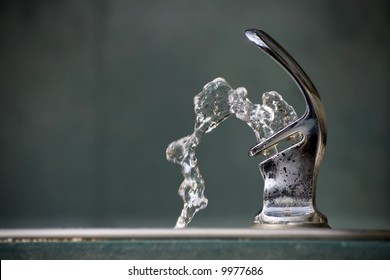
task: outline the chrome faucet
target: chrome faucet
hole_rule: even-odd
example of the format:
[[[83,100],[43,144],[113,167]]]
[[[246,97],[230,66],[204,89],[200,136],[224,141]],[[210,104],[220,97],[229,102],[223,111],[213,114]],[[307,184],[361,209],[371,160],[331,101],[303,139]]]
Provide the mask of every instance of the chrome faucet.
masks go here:
[[[284,140],[294,136],[299,136],[301,140],[287,149],[283,150],[261,162],[259,168],[264,180],[263,209],[254,219],[254,227],[268,228],[301,227],[328,227],[327,218],[316,209],[315,200],[316,185],[319,168],[324,154],[326,141],[326,118],[324,108],[319,95],[315,87],[303,70],[287,51],[265,32],[257,29],[250,29],[245,32],[248,39],[267,54],[286,70],[297,84],[306,102],[306,110],[303,116],[261,142],[252,147],[249,152],[249,156],[255,156]]]

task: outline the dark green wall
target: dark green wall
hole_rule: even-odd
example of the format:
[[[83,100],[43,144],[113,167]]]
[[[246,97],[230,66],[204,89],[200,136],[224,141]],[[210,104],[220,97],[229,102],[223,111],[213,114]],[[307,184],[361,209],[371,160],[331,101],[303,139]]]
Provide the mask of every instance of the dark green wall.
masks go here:
[[[260,93],[275,89],[302,113],[303,101],[293,82],[277,65],[246,40],[244,30],[251,27],[262,28],[280,42],[295,57],[311,78],[321,94],[328,116],[328,146],[318,182],[318,208],[328,216],[331,225],[336,228],[363,228],[390,229],[389,177],[389,115],[389,5],[385,1],[98,1],[2,1],[0,8],[0,227],[84,226],[173,227],[182,206],[177,189],[182,180],[179,167],[165,161],[165,149],[171,141],[191,133],[194,121],[192,98],[206,83],[219,76],[225,77],[234,88],[245,85],[251,100],[260,102]],[[261,206],[262,180],[257,170],[258,158],[248,158],[247,151],[256,142],[253,133],[241,121],[231,118],[206,137],[198,149],[200,166],[206,181],[206,195],[209,199],[209,207],[197,214],[191,226],[247,226]]]

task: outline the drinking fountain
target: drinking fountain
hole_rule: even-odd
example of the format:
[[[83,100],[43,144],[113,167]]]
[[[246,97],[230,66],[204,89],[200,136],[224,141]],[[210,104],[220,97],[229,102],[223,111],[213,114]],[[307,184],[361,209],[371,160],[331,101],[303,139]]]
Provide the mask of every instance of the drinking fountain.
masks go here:
[[[292,146],[267,159],[260,164],[260,170],[265,182],[264,188],[263,211],[255,217],[254,224],[258,226],[299,227],[328,227],[327,218],[317,210],[315,204],[316,182],[320,164],[324,154],[327,134],[325,113],[323,104],[315,87],[309,78],[290,54],[265,32],[255,29],[248,29],[245,34],[254,44],[270,56],[288,72],[298,86],[304,98],[306,105],[306,110],[303,116],[256,145],[250,150],[249,155],[255,156],[284,140],[297,134],[301,136],[301,140]]]
[[[326,140],[326,120],[324,108],[316,88],[308,77],[291,55],[265,32],[257,29],[248,29],[245,33],[248,39],[277,62],[289,73],[300,89],[306,104],[306,110],[303,116],[298,118],[293,108],[284,101],[280,94],[272,92],[263,93],[263,104],[254,104],[248,99],[246,89],[242,87],[234,89],[222,78],[218,78],[205,85],[202,91],[194,97],[194,109],[196,116],[194,130],[192,134],[175,141],[168,146],[166,154],[169,161],[180,164],[184,179],[179,188],[179,195],[183,198],[184,206],[176,224],[176,228],[183,228],[187,226],[198,211],[207,207],[208,201],[204,194],[205,184],[197,163],[195,151],[200,142],[203,135],[212,131],[222,122],[233,115],[245,122],[251,127],[255,134],[258,142],[249,152],[250,157],[265,153],[267,159],[261,162],[259,166],[264,182],[263,209],[254,219],[254,227],[270,228],[313,227],[328,227],[327,218],[316,209],[315,198],[317,176],[325,148]],[[278,152],[277,148],[278,142],[287,141],[292,139],[296,140],[290,147]]]

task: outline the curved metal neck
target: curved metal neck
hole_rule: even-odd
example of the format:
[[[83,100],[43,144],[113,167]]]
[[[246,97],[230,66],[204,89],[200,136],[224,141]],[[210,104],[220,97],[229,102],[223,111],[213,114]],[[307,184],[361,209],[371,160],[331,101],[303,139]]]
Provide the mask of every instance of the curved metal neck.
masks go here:
[[[265,32],[257,29],[248,29],[245,33],[249,40],[250,40],[254,43],[287,71],[296,83],[302,93],[304,98],[307,105],[307,110],[309,114],[315,113],[315,104],[317,101],[313,99],[320,99],[319,95],[314,85],[308,77],[304,71],[294,59],[284,48]]]
[[[306,111],[303,117],[299,120],[301,123],[310,120],[315,122],[319,129],[317,133],[322,147],[325,146],[326,140],[326,120],[324,108],[319,95],[314,85],[303,70],[295,60],[284,48],[265,32],[257,29],[248,29],[245,33],[248,39],[254,43],[258,47],[266,53],[275,61],[285,69],[296,83],[304,98],[306,105]],[[259,153],[263,150],[260,146],[264,146],[260,143],[253,147],[250,154],[253,156]],[[292,126],[285,130],[291,129],[293,133],[297,127],[296,124],[293,130]]]

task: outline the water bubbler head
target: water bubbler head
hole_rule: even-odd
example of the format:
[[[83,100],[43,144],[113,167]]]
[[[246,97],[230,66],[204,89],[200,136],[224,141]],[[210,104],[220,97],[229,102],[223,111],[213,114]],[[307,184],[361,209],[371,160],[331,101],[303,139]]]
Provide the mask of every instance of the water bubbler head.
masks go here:
[[[301,135],[301,140],[297,143],[260,163],[259,168],[264,180],[263,210],[254,218],[254,226],[259,227],[328,227],[327,218],[316,209],[315,202],[316,180],[325,149],[326,139],[326,120],[324,108],[317,90],[306,74],[289,53],[265,32],[257,29],[248,29],[245,33],[248,39],[285,69],[294,80],[303,95],[306,105],[306,110],[303,116],[261,142],[252,147],[249,152],[249,156],[255,156],[284,140],[295,135]]]

